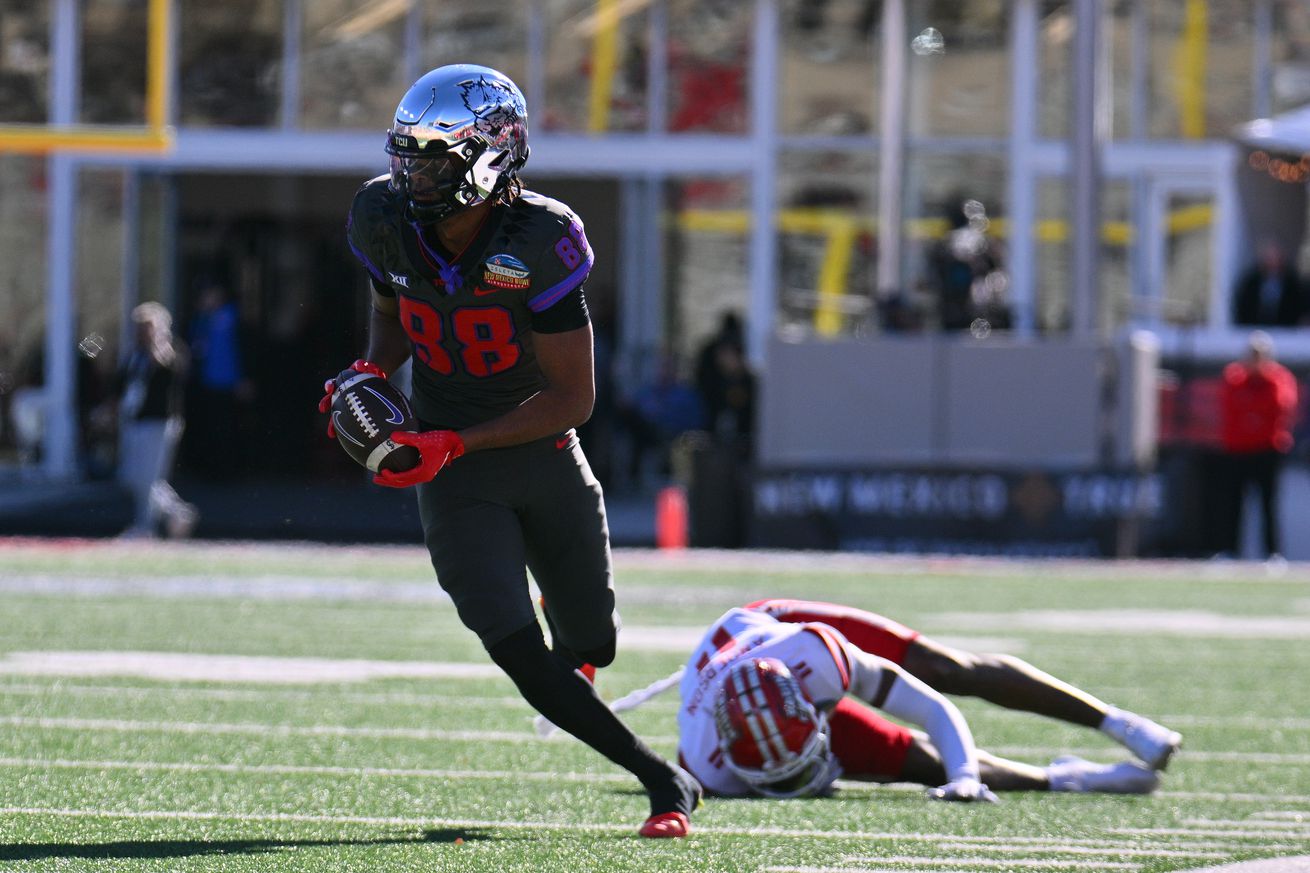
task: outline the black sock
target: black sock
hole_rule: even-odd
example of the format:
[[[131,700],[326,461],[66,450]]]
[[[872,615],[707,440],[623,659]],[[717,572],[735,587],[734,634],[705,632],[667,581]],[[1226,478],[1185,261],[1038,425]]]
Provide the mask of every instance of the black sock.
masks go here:
[[[691,812],[699,795],[687,785],[683,774],[653,751],[624,725],[597,696],[592,685],[573,672],[574,668],[558,655],[546,649],[539,625],[535,621],[488,649],[491,658],[514,682],[525,699],[555,725],[581,740],[613,762],[634,774],[650,794],[652,814],[673,811]]]

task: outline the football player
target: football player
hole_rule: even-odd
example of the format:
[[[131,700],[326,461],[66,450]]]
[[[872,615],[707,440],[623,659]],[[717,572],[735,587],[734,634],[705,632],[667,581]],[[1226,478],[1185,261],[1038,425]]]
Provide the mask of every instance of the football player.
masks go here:
[[[1179,735],[1141,717],[1115,709],[1013,657],[975,655],[950,649],[882,616],[833,604],[793,600],[764,600],[727,612],[705,633],[683,672],[678,720],[680,760],[712,794],[786,797],[824,794],[838,777],[877,782],[908,781],[934,786],[928,795],[941,800],[992,801],[995,791],[1031,790],[1147,793],[1158,787],[1158,773],[1180,742]],[[965,719],[941,691],[979,696],[1005,706],[1099,727],[1143,759],[1102,766],[1068,755],[1043,768],[1008,760],[977,749]],[[881,717],[874,707],[924,730],[910,730]]]
[[[573,430],[589,418],[595,398],[592,329],[583,288],[594,259],[580,219],[567,205],[524,189],[518,175],[529,156],[526,102],[518,87],[501,72],[475,65],[450,65],[427,72],[402,97],[387,136],[390,172],[365,183],[354,199],[347,226],[348,244],[371,278],[372,300],[367,355],[326,385],[320,409],[326,412],[336,385],[360,371],[384,376],[412,358],[412,401],[422,432],[392,434],[392,440],[418,448],[421,461],[407,472],[379,472],[374,481],[390,487],[415,487],[425,539],[440,586],[450,594],[461,618],[527,699],[542,714],[636,776],[650,796],[650,816],[639,831],[649,837],[684,837],[702,789],[688,773],[655,754],[603,705],[580,669],[607,666],[614,658],[618,625],[605,508],[600,488]],[[526,568],[542,590],[554,648],[548,650],[530,598]]]

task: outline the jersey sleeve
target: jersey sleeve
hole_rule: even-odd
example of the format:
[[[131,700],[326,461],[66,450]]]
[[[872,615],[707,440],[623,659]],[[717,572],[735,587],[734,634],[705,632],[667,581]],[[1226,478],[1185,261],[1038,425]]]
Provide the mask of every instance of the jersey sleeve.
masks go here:
[[[346,231],[348,245],[352,253],[370,274],[375,288],[388,285],[387,278],[382,266],[386,259],[388,223],[385,218],[383,199],[385,182],[380,177],[370,181],[360,188],[355,197],[347,218]]]
[[[590,321],[583,288],[594,262],[594,253],[587,240],[582,221],[569,210],[557,215],[545,238],[545,246],[538,259],[533,285],[527,300],[533,329],[545,333],[557,333],[585,326]]]

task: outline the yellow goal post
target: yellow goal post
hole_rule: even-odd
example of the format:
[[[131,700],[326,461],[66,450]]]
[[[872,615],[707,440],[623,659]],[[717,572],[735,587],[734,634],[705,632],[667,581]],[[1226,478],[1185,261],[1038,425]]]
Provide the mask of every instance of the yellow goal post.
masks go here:
[[[148,0],[147,41],[146,122],[144,126],[75,125],[45,124],[0,124],[0,152],[39,155],[62,151],[114,152],[129,151],[162,152],[170,148],[173,141],[173,129],[168,125],[171,7],[174,0]]]

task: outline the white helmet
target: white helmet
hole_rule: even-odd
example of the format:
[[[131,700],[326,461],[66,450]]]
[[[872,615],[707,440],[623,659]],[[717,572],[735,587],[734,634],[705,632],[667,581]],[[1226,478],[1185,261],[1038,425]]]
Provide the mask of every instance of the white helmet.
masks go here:
[[[732,666],[719,689],[715,704],[715,717],[720,747],[729,768],[758,794],[782,798],[813,795],[826,789],[837,776],[836,761],[831,757],[827,717],[806,698],[803,689],[783,662],[772,657],[743,660]]]

